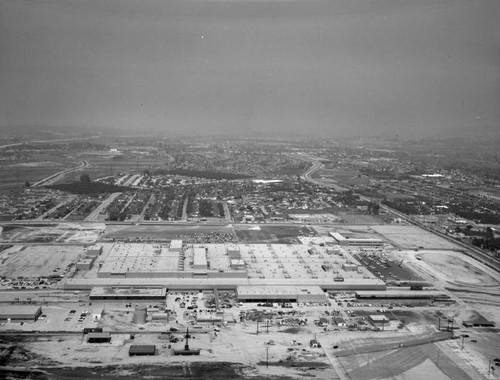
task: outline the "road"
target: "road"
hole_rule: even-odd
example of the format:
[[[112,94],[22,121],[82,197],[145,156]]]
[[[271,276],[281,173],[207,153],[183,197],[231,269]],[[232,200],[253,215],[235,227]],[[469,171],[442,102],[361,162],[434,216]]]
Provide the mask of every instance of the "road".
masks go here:
[[[37,218],[34,220],[38,220],[39,221],[45,219],[45,217],[49,215],[59,208],[73,201],[76,197],[76,195],[71,195],[65,200],[59,203],[55,206],[47,211]]]
[[[328,182],[324,182],[324,181],[313,178],[312,175],[318,170],[323,167],[319,159],[312,159],[312,167],[307,170],[302,176],[303,179],[307,181],[318,185],[327,187],[332,188],[337,191],[345,191],[349,189],[344,188],[332,183]]]
[[[41,186],[50,185],[56,182],[62,178],[67,174],[72,172],[76,170],[79,170],[85,168],[89,166],[87,162],[87,161],[82,160],[78,166],[60,171],[46,178],[39,181],[32,185],[32,187],[37,187]]]
[[[189,196],[186,196],[186,197],[183,204],[182,215],[181,220],[184,222],[188,221],[187,220],[187,209],[189,198]]]
[[[98,220],[98,216],[100,215],[101,211],[105,209],[112,201],[122,193],[120,192],[115,192],[117,193],[113,193],[105,200],[93,211],[83,220],[89,222],[94,222]]]
[[[224,201],[223,206],[224,214],[226,222],[230,223],[234,221],[233,220],[231,217],[229,207],[227,203],[225,202]]]

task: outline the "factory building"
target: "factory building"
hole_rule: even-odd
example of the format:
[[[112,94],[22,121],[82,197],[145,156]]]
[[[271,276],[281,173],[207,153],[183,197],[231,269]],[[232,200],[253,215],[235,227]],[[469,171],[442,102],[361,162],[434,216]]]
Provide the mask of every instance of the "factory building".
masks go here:
[[[17,322],[32,321],[36,321],[42,313],[42,309],[40,306],[26,305],[5,305],[0,308],[0,320],[3,321]]]
[[[166,288],[126,288],[104,287],[93,287],[89,297],[90,300],[109,300],[107,301],[117,300],[121,301],[130,300],[157,301],[164,301],[166,297]]]
[[[436,291],[414,291],[410,290],[406,291],[405,290],[397,291],[378,291],[374,290],[372,291],[355,291],[356,298],[365,299],[432,299],[438,297],[442,297],[443,293]]]
[[[375,326],[381,326],[388,325],[389,319],[384,315],[369,315],[369,321]]]
[[[183,241],[181,240],[172,240],[170,243],[170,252],[177,252],[177,253],[181,252],[182,248]]]
[[[293,286],[238,286],[237,291],[237,297],[239,302],[284,302],[323,303],[328,301],[325,293],[319,286],[309,286],[305,287]]]
[[[235,245],[229,245],[227,248],[227,253],[230,259],[232,260],[241,259],[241,254],[239,246]]]
[[[245,270],[245,264],[244,260],[240,259],[231,259],[231,269],[236,270]]]
[[[345,237],[341,234],[336,232],[330,232],[329,235],[334,238],[337,245],[344,246],[370,247],[379,247],[383,246],[384,242],[380,239],[364,238],[353,238]]]
[[[196,271],[206,271],[208,268],[207,256],[206,249],[204,248],[198,247],[193,249],[193,269]]]
[[[86,256],[92,257],[96,257],[102,254],[103,248],[102,246],[98,245],[87,247]]]
[[[91,257],[87,257],[83,259],[80,259],[76,264],[76,269],[79,270],[90,270],[96,258],[93,256]]]
[[[100,260],[96,278],[85,277],[69,278],[64,284],[66,290],[90,290],[94,287],[109,288],[165,288],[179,290],[199,290],[210,289],[216,286],[234,290],[240,286],[318,286],[325,291],[386,290],[386,284],[357,263],[356,259],[345,249],[338,245],[332,247],[294,244],[191,244],[182,248],[181,252],[174,252],[169,248],[155,244],[126,244],[116,243],[110,249],[106,249],[106,257]],[[91,296],[96,299],[133,299],[134,294],[125,295],[101,294],[94,290]]]
[[[156,355],[156,346],[154,345],[131,345],[129,349],[129,356],[152,356]]]
[[[110,343],[111,341],[111,335],[108,331],[108,333],[102,332],[93,332],[87,334],[87,343]]]

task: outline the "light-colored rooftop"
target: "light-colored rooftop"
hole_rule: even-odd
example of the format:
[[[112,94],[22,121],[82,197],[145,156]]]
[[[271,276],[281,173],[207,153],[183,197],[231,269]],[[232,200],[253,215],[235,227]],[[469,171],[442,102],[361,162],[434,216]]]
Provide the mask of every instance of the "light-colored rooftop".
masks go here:
[[[33,315],[37,313],[41,307],[36,305],[3,305],[0,309],[0,315]]]
[[[198,269],[206,269],[207,267],[207,258],[206,249],[201,247],[197,247],[193,249],[193,268]]]
[[[267,286],[238,286],[237,291],[239,295],[260,295],[273,294],[286,295],[307,294],[324,295],[323,290],[318,286],[274,286],[271,285]]]
[[[115,244],[108,254],[99,271],[113,274],[131,272],[177,271],[179,264],[179,252],[171,252],[168,248],[147,244]]]
[[[174,240],[172,240],[170,244],[170,249],[175,249],[179,250],[183,248],[182,247],[183,241],[178,239]]]
[[[156,296],[163,297],[161,296],[166,296],[166,288],[127,288],[105,287],[94,287],[91,292],[90,296],[109,296],[113,295],[120,296],[134,295],[135,296],[139,295]]]

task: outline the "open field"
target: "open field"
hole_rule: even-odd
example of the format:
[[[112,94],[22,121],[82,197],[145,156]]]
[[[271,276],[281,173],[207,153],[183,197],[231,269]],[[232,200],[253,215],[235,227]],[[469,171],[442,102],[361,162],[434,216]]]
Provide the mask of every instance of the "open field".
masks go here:
[[[28,152],[27,156],[23,158],[18,158],[14,160],[6,159],[0,161],[0,192],[5,192],[23,187],[27,180],[32,184],[53,174],[62,170],[77,166],[80,162],[76,159],[69,159],[64,153],[44,152]]]
[[[357,213],[358,212],[339,212],[338,215],[346,224],[357,224],[361,225],[374,224],[381,224],[381,216]]]
[[[17,189],[22,189],[27,180],[32,184],[63,170],[78,166],[83,159],[88,163],[88,167],[71,171],[63,176],[53,183],[66,183],[79,180],[81,173],[85,172],[89,174],[92,180],[115,173],[124,172],[135,172],[140,173],[147,169],[151,170],[162,165],[168,158],[161,158],[137,156],[125,156],[118,158],[102,152],[97,152],[93,154],[85,153],[71,156],[62,152],[58,154],[51,152],[46,153],[42,152],[28,153],[28,158],[13,161],[3,160],[0,165],[0,192],[6,192]]]
[[[365,176],[360,174],[356,171],[342,171],[334,169],[320,169],[314,173],[313,178],[321,178],[327,181],[332,181],[336,183],[341,186],[344,185],[352,185],[369,184],[369,179]]]
[[[146,169],[151,171],[160,166],[168,159],[164,157],[145,157],[140,155],[134,156],[120,156],[96,153],[94,154],[80,154],[78,159],[88,161],[89,167],[84,171],[88,173],[92,180],[105,176],[112,175],[116,173],[132,173],[136,174],[141,173]]]

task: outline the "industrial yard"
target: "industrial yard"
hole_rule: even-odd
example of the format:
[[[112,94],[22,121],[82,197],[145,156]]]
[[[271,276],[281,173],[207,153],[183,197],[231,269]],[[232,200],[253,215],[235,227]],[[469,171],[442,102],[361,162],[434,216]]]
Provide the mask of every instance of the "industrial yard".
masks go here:
[[[190,378],[196,374],[242,378],[287,378],[364,379],[369,378],[412,379],[419,374],[438,379],[479,379],[487,377],[488,366],[484,359],[499,342],[497,333],[500,279],[498,273],[457,249],[451,250],[446,241],[413,226],[397,225],[392,233],[386,226],[336,225],[229,225],[223,226],[153,226],[147,239],[139,239],[149,226],[70,226],[68,231],[98,231],[91,239],[69,244],[64,238],[63,226],[9,225],[2,232],[2,291],[0,295],[4,316],[0,328],[3,363],[10,363],[3,373],[8,374],[23,370],[22,357],[29,357],[31,371],[37,368],[51,378],[79,371],[86,373],[100,366],[110,379],[126,374],[161,376],[156,367],[167,363],[173,377]],[[57,230],[56,244],[27,243],[25,236],[38,236]],[[293,242],[285,244],[277,242],[262,243],[262,232],[294,238]],[[243,240],[212,241],[215,234],[226,234]],[[186,334],[193,354],[185,355]],[[110,240],[120,230],[121,239]],[[226,367],[212,364],[226,361]],[[402,363],[396,367],[387,364]]]

